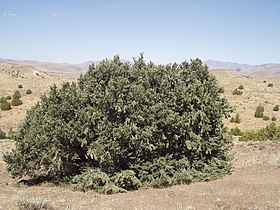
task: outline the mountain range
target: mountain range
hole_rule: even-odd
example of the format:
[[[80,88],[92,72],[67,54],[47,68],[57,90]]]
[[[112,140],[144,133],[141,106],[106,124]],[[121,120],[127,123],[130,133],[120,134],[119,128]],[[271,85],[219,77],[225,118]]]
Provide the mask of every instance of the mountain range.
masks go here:
[[[36,70],[60,77],[76,78],[82,73],[86,71],[89,65],[93,63],[97,64],[101,61],[91,61],[83,62],[78,64],[60,63],[45,62],[29,60],[18,60],[4,59],[0,58],[0,68],[4,69],[4,67],[13,67],[17,68],[29,66],[36,69]],[[259,65],[251,65],[228,62],[211,60],[207,60],[203,62],[211,69],[230,69],[235,71],[243,75],[248,76],[252,78],[263,79],[280,79],[280,64],[276,63],[271,63]]]
[[[280,79],[280,64],[276,63],[270,63],[259,65],[253,65],[243,64],[228,62],[209,60],[204,61],[204,62],[209,68],[210,69],[231,69],[238,72],[239,74],[251,77],[251,78],[262,79]]]

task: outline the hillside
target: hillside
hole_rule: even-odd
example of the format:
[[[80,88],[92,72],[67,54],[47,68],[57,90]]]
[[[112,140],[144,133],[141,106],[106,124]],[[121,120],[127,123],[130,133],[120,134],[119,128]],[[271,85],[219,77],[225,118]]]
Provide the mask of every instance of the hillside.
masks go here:
[[[264,106],[266,115],[270,118],[274,116],[278,119],[276,122],[280,121],[280,112],[273,111],[273,107],[278,104],[280,105],[280,99],[277,97],[280,93],[280,82],[276,80],[269,80],[265,83],[261,80],[254,79],[243,76],[232,70],[224,69],[224,70],[218,69],[210,71],[218,79],[219,83],[225,90],[223,96],[227,97],[231,105],[236,109],[232,116],[239,112],[241,119],[241,124],[230,123],[229,119],[225,120],[226,126],[232,128],[237,126],[242,130],[250,130],[263,127],[271,122],[271,120],[267,121],[260,119],[256,119],[254,116],[255,109],[259,104]],[[47,92],[52,84],[60,84],[64,81],[69,80],[74,74],[67,75],[64,79],[61,78],[64,74],[57,73],[61,76],[59,77],[50,74],[52,73],[41,72],[39,68],[30,65],[10,64],[4,64],[0,63],[0,75],[1,79],[0,96],[12,95],[18,88],[19,83],[23,85],[23,89],[19,89],[22,95],[23,105],[18,107],[14,107],[11,111],[2,111],[1,116],[0,127],[5,130],[16,129],[17,125],[23,120],[26,110],[28,109],[37,102],[42,94]],[[240,85],[244,86],[243,95],[232,95],[233,90]],[[25,91],[30,88],[33,92],[31,95],[26,95]],[[273,87],[268,87],[268,83],[273,83]]]
[[[41,95],[48,92],[51,85],[55,84],[59,85],[64,81],[39,70],[33,66],[23,65],[14,65],[0,64],[0,76],[1,80],[0,91],[0,96],[12,96],[15,91],[19,90],[21,94],[21,99],[24,103],[22,105],[14,107],[8,111],[0,111],[0,128],[7,132],[11,129],[16,130],[18,126],[23,120],[25,116],[26,111],[36,104],[39,99]],[[27,89],[32,89],[32,94],[26,94]],[[18,85],[22,84],[23,88],[19,89]]]
[[[51,75],[61,78],[74,79],[76,78],[83,72],[89,67],[87,66],[93,62],[87,62],[79,64],[58,63],[44,62],[37,61],[21,60],[0,59],[0,65],[5,66],[29,66],[41,72],[45,72]]]
[[[99,61],[88,61],[77,64],[44,62],[28,60],[21,60],[1,59],[0,57],[0,67],[4,65],[5,66],[28,66],[36,68],[39,72],[45,72],[49,74],[60,78],[75,79],[82,73],[86,71],[89,65],[93,63],[98,65]],[[274,64],[252,65],[228,62],[211,60],[207,60],[203,63],[207,64],[210,69],[230,69],[235,71],[242,75],[248,76],[255,79],[265,80],[276,80],[280,79],[280,64]],[[130,61],[128,60],[121,60],[124,61]]]
[[[245,143],[235,141],[232,152],[234,156],[232,173],[220,179],[208,182],[195,183],[188,185],[179,185],[163,189],[142,189],[132,192],[110,195],[100,195],[93,192],[81,192],[61,187],[44,184],[40,186],[25,186],[10,177],[6,170],[4,162],[0,156],[0,209],[15,209],[14,200],[19,197],[30,200],[36,197],[40,197],[49,200],[54,209],[178,209],[190,209],[194,210],[215,209],[280,209],[279,196],[279,190],[280,144],[275,142]],[[237,126],[243,130],[260,128],[272,122],[254,118],[254,112],[257,105],[262,104],[265,108],[265,114],[269,116],[276,116],[278,125],[280,120],[280,112],[272,112],[274,105],[279,104],[280,81],[273,81],[273,87],[267,87],[267,83],[240,75],[234,70],[210,70],[225,91],[222,95],[228,98],[232,106],[236,107],[235,113],[239,112],[241,119],[241,124],[230,123],[229,119],[225,120],[226,126],[230,128]],[[47,93],[50,85],[55,84],[60,85],[65,79],[58,78],[42,71],[32,65],[12,64],[1,64],[0,73],[1,82],[0,91],[0,96],[12,95],[16,89],[21,91],[23,105],[16,107],[9,111],[1,111],[0,128],[8,132],[11,127],[14,131],[23,120],[27,110],[35,104],[43,93]],[[0,139],[0,154],[11,150],[14,146],[14,142],[7,139]],[[232,95],[232,91],[241,84],[244,86],[243,94],[239,96]],[[30,88],[33,93],[26,96],[25,91]],[[22,89],[17,88],[19,84],[23,85]]]
[[[230,104],[236,109],[232,115],[233,117],[237,113],[239,113],[241,118],[241,124],[234,123],[230,123],[230,119],[225,120],[226,126],[230,128],[238,127],[242,130],[252,130],[261,128],[267,125],[272,122],[271,119],[274,115],[277,119],[276,123],[280,123],[280,112],[273,111],[274,106],[280,104],[280,98],[278,97],[280,93],[280,80],[267,80],[265,84],[262,80],[253,79],[243,76],[232,70],[211,70],[211,72],[217,79],[221,87],[223,87],[225,91],[224,96],[229,99]],[[270,118],[270,120],[266,121],[254,117],[255,110],[258,105],[263,105],[265,110],[264,114]],[[239,87],[239,85],[244,85],[243,95],[233,95],[232,93],[234,89]],[[273,87],[268,87],[268,83],[273,83]]]
[[[242,75],[248,76],[255,79],[264,80],[279,80],[280,78],[280,64],[272,64],[252,65],[235,63],[219,61],[209,60],[207,60],[203,63],[207,64],[210,69],[230,69],[235,71]]]

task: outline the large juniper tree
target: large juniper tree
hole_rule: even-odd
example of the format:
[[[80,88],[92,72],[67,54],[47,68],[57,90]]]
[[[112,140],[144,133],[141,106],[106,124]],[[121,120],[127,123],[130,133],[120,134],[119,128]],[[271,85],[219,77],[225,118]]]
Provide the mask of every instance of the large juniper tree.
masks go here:
[[[149,186],[160,187],[200,180],[209,180],[225,174],[230,170],[228,151],[230,143],[224,132],[222,119],[229,116],[231,109],[226,99],[220,96],[216,79],[208,72],[208,68],[198,59],[193,60],[179,64],[157,65],[150,63],[146,63],[141,55],[139,59],[134,59],[133,64],[121,61],[117,55],[112,61],[105,60],[97,65],[90,65],[88,71],[78,79],[77,83],[66,83],[60,88],[53,86],[47,96],[43,96],[40,102],[28,112],[24,122],[14,137],[16,144],[16,149],[4,156],[8,171],[14,176],[29,176],[33,178],[45,177],[49,180],[65,180],[77,187],[83,189],[92,189],[102,192],[110,193],[117,191],[136,189],[141,186]]]

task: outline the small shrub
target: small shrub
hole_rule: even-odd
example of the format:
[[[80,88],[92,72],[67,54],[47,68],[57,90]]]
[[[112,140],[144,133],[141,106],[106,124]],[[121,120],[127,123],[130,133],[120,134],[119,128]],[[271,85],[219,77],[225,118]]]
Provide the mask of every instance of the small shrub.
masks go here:
[[[240,90],[238,90],[237,88],[231,93],[234,95],[242,95],[244,93]]]
[[[239,113],[237,113],[236,116],[231,118],[230,121],[232,123],[240,123],[241,121],[241,119]]]
[[[271,120],[274,121],[276,121],[277,120],[275,116],[273,116]]]
[[[6,101],[6,99],[3,95],[0,99],[0,103],[2,103]]]
[[[117,174],[115,179],[114,180],[115,185],[126,190],[135,190],[139,188],[141,184],[139,180],[135,176],[135,172],[131,170],[125,170]]]
[[[10,110],[11,108],[11,104],[4,98],[5,99],[1,104],[0,106],[1,110]]]
[[[2,139],[6,138],[6,133],[0,129],[0,139]]]
[[[7,97],[6,95],[6,100],[11,100],[12,98],[9,94]]]
[[[243,85],[239,85],[238,89],[241,90],[245,89],[244,88],[244,86]]]
[[[274,84],[270,83],[269,82],[268,87],[273,87],[273,85]]]
[[[225,91],[223,87],[220,87],[218,91],[220,93],[224,93]]]
[[[237,127],[230,129],[229,134],[232,135],[237,136],[241,136],[242,135],[242,131]]]
[[[263,120],[266,121],[268,121],[270,118],[267,116],[263,116]]]
[[[264,107],[260,105],[256,108],[255,115],[254,113],[255,118],[263,118],[264,116]]]
[[[22,101],[18,98],[14,98],[11,102],[12,106],[17,106],[22,105]]]
[[[26,94],[31,94],[32,92],[29,88],[27,91],[26,89]]]
[[[13,202],[17,209],[22,210],[50,210],[54,209],[54,208],[51,203],[51,202],[41,197],[29,198],[26,197],[21,195],[18,195],[13,198]]]
[[[273,109],[273,111],[279,111],[279,105],[276,105]]]
[[[264,83],[266,83],[265,79],[263,82]]]
[[[8,134],[7,138],[11,139],[12,137],[16,132],[11,129],[13,128],[10,128]]]
[[[243,132],[242,137],[241,135],[240,141],[265,141],[269,140],[274,141],[280,141],[280,127],[276,125],[277,124],[273,122],[264,128],[261,129],[256,131],[249,131]]]
[[[18,90],[16,91],[15,92],[13,96],[14,100],[16,98],[21,98],[21,95],[19,91]]]
[[[107,174],[97,169],[86,168],[83,173],[75,176],[71,179],[71,184],[74,189],[86,191],[87,190],[94,190],[101,193],[102,192],[103,192],[105,187],[109,182],[110,180]]]
[[[23,88],[23,87],[20,83],[18,86],[19,89]]]

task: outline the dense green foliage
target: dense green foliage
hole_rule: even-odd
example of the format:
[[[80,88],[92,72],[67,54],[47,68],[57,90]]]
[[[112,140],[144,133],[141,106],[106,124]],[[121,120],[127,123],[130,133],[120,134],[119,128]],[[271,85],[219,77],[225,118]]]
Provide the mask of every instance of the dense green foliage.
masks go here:
[[[240,90],[236,88],[237,89],[233,89],[235,90],[231,93],[234,95],[242,95],[243,93],[244,92]]]
[[[256,108],[256,110],[254,116],[257,118],[263,118],[264,116],[264,107],[260,105]]]
[[[64,83],[60,89],[53,85],[48,96],[43,96],[40,102],[28,112],[24,122],[17,133],[13,136],[16,143],[16,149],[4,155],[8,171],[14,176],[23,176],[27,175],[33,178],[45,177],[49,180],[64,180],[76,188],[84,190],[90,189],[105,193],[111,193],[137,189],[141,186],[161,187],[201,180],[210,180],[226,174],[230,169],[228,150],[231,145],[231,139],[227,137],[222,121],[224,117],[229,117],[231,109],[226,99],[220,97],[219,90],[216,79],[208,72],[208,68],[198,59],[180,64],[156,65],[145,62],[142,56],[132,64],[124,63],[116,56],[112,61],[104,60],[98,66],[91,65],[86,73],[79,78],[77,83]]]
[[[6,133],[0,129],[0,139],[2,139],[6,138]]]
[[[269,140],[276,141],[280,141],[280,127],[275,124],[276,123],[272,123],[267,126],[266,127],[256,131],[247,131],[242,133],[242,138],[241,136],[240,141],[265,141]]]
[[[11,104],[7,101],[5,97],[2,97],[1,100],[0,106],[1,110],[10,110],[11,108]]]

